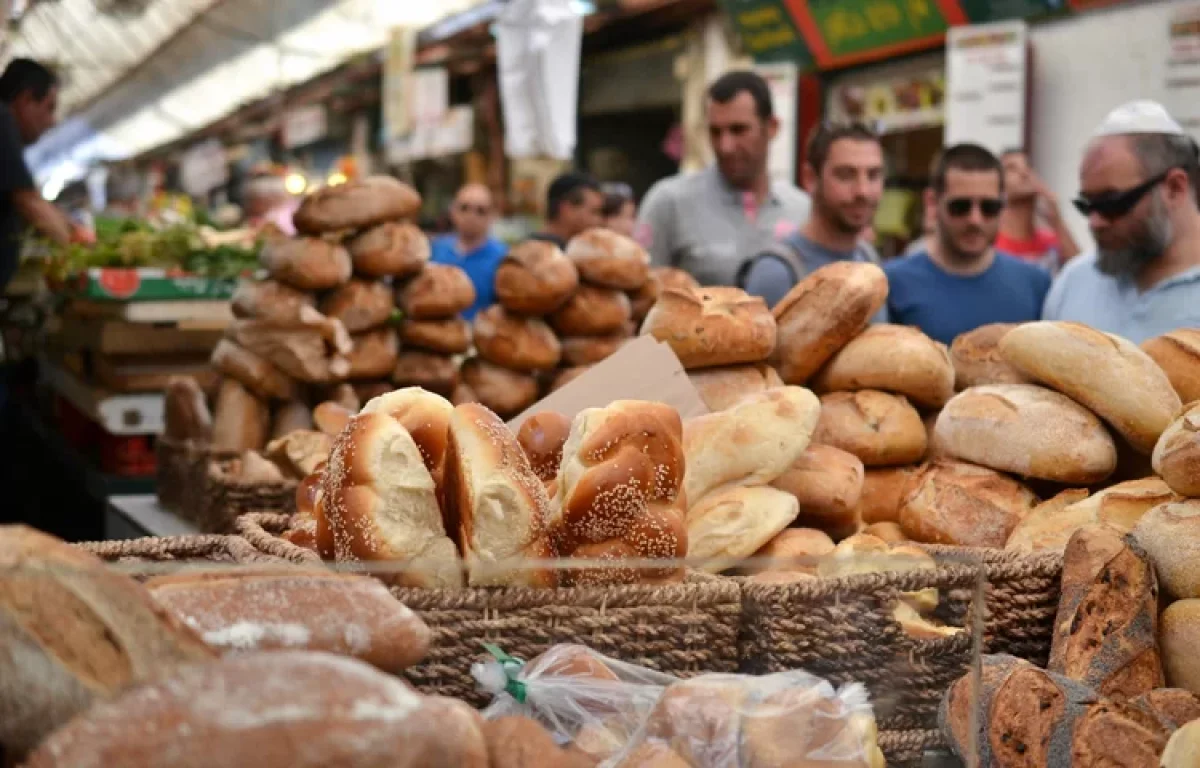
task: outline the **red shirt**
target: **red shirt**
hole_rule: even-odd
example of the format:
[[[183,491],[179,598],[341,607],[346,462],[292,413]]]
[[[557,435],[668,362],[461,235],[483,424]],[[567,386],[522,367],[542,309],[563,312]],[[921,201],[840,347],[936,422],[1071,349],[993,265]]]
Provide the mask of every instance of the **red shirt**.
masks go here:
[[[1036,231],[1032,238],[1021,240],[1007,237],[1003,232],[998,234],[995,245],[996,250],[1023,261],[1046,267],[1052,270],[1058,269],[1060,259],[1060,243],[1058,237],[1053,231],[1046,229],[1041,229]]]

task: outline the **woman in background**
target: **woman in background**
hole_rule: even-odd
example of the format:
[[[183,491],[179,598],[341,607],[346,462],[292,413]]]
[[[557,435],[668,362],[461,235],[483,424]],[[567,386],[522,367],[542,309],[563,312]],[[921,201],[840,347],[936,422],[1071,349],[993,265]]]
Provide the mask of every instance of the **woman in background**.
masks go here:
[[[628,184],[620,183],[606,183],[601,186],[604,197],[602,212],[605,227],[617,232],[627,237],[632,237],[636,221],[636,206],[632,189]]]

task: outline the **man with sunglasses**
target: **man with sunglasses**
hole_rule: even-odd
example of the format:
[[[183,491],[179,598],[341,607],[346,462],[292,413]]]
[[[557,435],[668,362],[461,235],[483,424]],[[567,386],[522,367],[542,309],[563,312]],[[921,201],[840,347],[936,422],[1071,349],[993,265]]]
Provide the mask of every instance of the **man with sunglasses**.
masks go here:
[[[435,239],[432,243],[431,262],[460,267],[470,278],[475,288],[476,300],[473,306],[463,312],[464,318],[471,320],[477,312],[490,306],[495,302],[493,282],[496,272],[507,251],[505,244],[490,235],[493,213],[491,193],[483,184],[467,184],[458,191],[450,210],[450,216],[454,232]]]
[[[1071,262],[1056,280],[1044,306],[1043,319],[1081,322],[1137,343],[1180,327],[1200,327],[1200,209],[1197,205],[1197,187],[1200,183],[1200,161],[1196,144],[1159,103],[1138,100],[1117,108],[1103,120],[1085,151],[1080,174],[1081,192],[1074,205],[1088,220],[1097,248]]]
[[[919,327],[929,337],[947,344],[961,334],[990,323],[1037,321],[1052,280],[1046,271],[994,250],[1000,215],[1004,207],[1004,177],[1001,163],[989,150],[974,144],[957,144],[944,150],[935,165],[931,186],[926,192],[927,204],[936,210],[936,226],[927,249],[888,263],[884,268],[889,280],[888,313],[892,323]]]

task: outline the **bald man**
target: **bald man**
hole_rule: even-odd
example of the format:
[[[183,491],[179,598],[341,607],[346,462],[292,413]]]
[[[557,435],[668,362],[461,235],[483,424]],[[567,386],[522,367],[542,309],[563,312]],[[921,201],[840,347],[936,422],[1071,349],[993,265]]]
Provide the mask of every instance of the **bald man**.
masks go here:
[[[495,273],[507,250],[504,244],[490,235],[493,218],[493,204],[488,188],[479,184],[469,184],[459,189],[449,213],[455,232],[435,239],[432,244],[432,262],[458,266],[470,276],[476,291],[476,303],[462,314],[469,321],[479,311],[488,307],[495,302],[493,285]]]

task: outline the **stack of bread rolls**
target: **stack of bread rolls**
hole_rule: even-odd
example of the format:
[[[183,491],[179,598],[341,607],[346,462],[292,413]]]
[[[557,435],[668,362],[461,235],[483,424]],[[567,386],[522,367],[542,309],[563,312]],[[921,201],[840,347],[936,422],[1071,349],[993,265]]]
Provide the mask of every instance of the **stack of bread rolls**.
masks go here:
[[[475,288],[468,275],[461,269],[453,265],[426,264],[421,271],[396,287],[396,302],[403,314],[400,330],[403,346],[391,377],[393,384],[400,387],[418,386],[449,398],[460,384],[458,358],[469,350],[471,343],[471,327],[460,315],[475,303]]]

